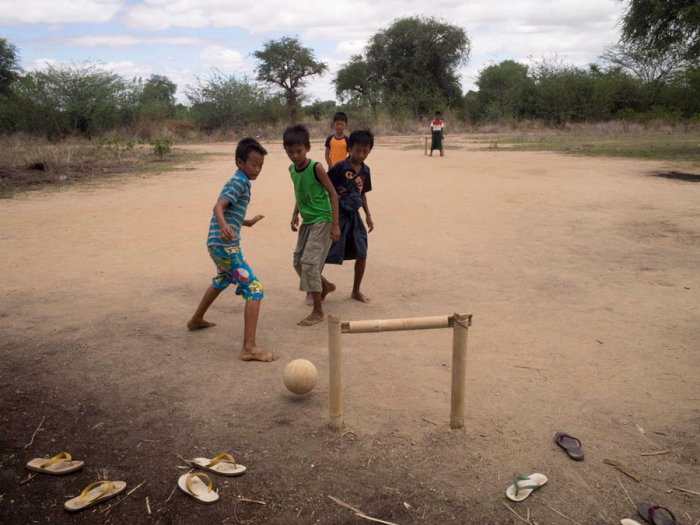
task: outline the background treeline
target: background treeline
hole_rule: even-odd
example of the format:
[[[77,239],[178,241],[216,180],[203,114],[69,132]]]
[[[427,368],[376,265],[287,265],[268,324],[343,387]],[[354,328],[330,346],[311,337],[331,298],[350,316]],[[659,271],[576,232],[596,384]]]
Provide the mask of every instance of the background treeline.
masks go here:
[[[392,122],[394,131],[411,131],[422,126],[437,108],[447,114],[453,130],[459,122],[469,125],[487,123],[513,124],[522,121],[541,121],[549,125],[612,120],[682,122],[700,122],[700,3],[681,1],[631,0],[624,16],[620,41],[607,49],[598,62],[581,69],[554,58],[528,64],[507,60],[483,68],[476,79],[477,90],[463,94],[458,71],[469,59],[471,41],[463,28],[433,18],[413,17],[399,19],[370,38],[363,54],[354,56],[336,72],[333,82],[340,105],[334,101],[309,101],[304,88],[309,77],[326,73],[328,67],[295,37],[269,41],[252,55],[259,61],[254,80],[216,70],[184,87],[185,103],[176,101],[176,84],[162,74],[127,80],[94,64],[49,66],[42,71],[23,71],[19,66],[19,50],[9,41],[0,37],[0,133],[24,132],[54,138],[80,135],[88,138],[114,132],[144,140],[164,134],[187,138],[202,133],[236,133],[271,129],[297,120],[326,122],[339,108],[352,114],[353,126]]]

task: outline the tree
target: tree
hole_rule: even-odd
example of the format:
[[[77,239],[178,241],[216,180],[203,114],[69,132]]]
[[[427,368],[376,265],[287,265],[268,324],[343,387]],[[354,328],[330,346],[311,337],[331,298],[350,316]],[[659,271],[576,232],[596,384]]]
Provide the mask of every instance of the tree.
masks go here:
[[[675,50],[678,55],[682,55],[689,60],[697,60],[700,56],[700,3],[696,0],[630,0],[622,19],[622,39],[628,43],[635,42],[650,46],[661,53]]]
[[[161,75],[153,74],[143,84],[140,91],[138,99],[138,110],[139,114],[148,118],[159,120],[172,117],[175,111],[175,93],[178,86],[165,76]]]
[[[464,29],[432,18],[409,17],[395,20],[387,29],[379,31],[370,40],[366,51],[367,77],[378,88],[382,101],[395,110],[409,109],[415,117],[429,115],[438,107],[461,104],[462,91],[457,72],[458,67],[467,62],[470,50],[470,41]]]
[[[366,105],[372,107],[376,104],[377,94],[376,80],[374,79],[368,64],[361,55],[353,55],[348,63],[339,69],[333,81],[335,86],[336,94],[341,101],[347,101],[356,103],[361,106]]]
[[[9,93],[13,82],[18,78],[20,70],[18,60],[18,54],[16,46],[4,38],[0,38],[0,95]]]
[[[253,55],[259,62],[257,68],[257,79],[272,85],[281,89],[284,95],[292,124],[296,124],[297,120],[298,105],[303,99],[303,88],[308,77],[324,73],[327,69],[327,64],[316,60],[312,50],[302,45],[298,38],[286,37],[276,40],[272,40],[265,42],[263,50],[254,51]]]
[[[534,82],[528,75],[528,66],[519,63],[511,60],[506,60],[498,64],[489,66],[481,71],[475,85],[479,87],[478,97],[479,111],[479,118],[491,121],[521,119],[525,117],[528,110],[532,107],[535,87]]]
[[[638,78],[643,82],[649,84],[656,83],[660,84],[666,82],[674,75],[690,67],[692,63],[674,49],[658,49],[647,42],[641,43],[637,41],[622,41],[615,45],[608,47],[600,58],[611,65],[616,66]]]

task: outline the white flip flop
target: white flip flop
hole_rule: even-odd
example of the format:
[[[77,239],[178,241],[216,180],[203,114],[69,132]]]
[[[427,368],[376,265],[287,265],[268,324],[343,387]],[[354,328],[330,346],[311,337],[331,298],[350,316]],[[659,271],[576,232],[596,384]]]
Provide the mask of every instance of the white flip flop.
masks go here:
[[[80,495],[65,502],[64,507],[66,511],[73,512],[80,511],[114,497],[124,491],[126,487],[126,483],[122,481],[113,481],[103,480],[92,483],[85,488]]]
[[[197,467],[215,474],[225,476],[239,476],[245,473],[247,469],[244,465],[237,464],[233,456],[227,453],[223,453],[211,459],[202,457],[193,458],[192,461]]]
[[[210,504],[216,502],[219,498],[218,492],[213,491],[212,481],[209,476],[203,472],[196,471],[191,473],[182,475],[178,480],[178,485],[181,490],[201,503]],[[205,484],[202,480],[206,480]]]
[[[84,461],[74,460],[69,452],[62,452],[49,459],[45,458],[37,458],[33,459],[26,464],[26,468],[30,470],[46,474],[57,475],[62,475],[71,473],[81,469],[84,465]]]
[[[542,487],[548,480],[544,474],[538,473],[534,473],[528,476],[516,476],[512,485],[509,486],[506,490],[506,495],[510,500],[518,502],[526,499],[533,491]]]

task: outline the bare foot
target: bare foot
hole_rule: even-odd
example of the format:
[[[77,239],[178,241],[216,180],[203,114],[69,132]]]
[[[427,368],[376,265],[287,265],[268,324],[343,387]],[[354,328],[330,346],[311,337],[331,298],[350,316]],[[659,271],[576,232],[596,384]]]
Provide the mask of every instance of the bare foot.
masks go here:
[[[317,324],[325,320],[325,315],[321,312],[322,313],[311,311],[313,312],[296,324],[300,326],[311,326]]]
[[[243,361],[253,361],[270,362],[279,359],[279,357],[269,352],[267,352],[256,346],[249,348],[243,348],[240,355],[240,359]]]
[[[191,331],[203,329],[211,327],[216,326],[216,323],[206,321],[202,319],[198,321],[190,320],[187,324],[187,328]]]
[[[365,303],[369,303],[370,301],[371,300],[359,291],[355,291],[357,292],[352,292],[351,297],[356,300]]]
[[[311,293],[307,293],[305,301],[305,304],[308,306],[313,306],[314,304],[313,300],[313,296]]]
[[[321,296],[322,300],[324,300],[327,295],[332,292],[336,290],[336,285],[333,283],[328,282],[326,286],[325,284],[322,289]],[[311,305],[312,307],[313,303],[312,301]]]

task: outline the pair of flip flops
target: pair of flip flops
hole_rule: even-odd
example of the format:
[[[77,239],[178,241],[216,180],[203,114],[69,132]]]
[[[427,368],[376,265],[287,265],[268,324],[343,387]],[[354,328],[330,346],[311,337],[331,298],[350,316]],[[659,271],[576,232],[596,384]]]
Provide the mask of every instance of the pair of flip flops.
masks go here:
[[[181,475],[178,481],[178,485],[181,490],[201,503],[210,504],[216,502],[219,498],[218,493],[213,490],[213,484],[208,474],[200,470]],[[237,464],[233,456],[227,453],[223,453],[213,458],[204,458],[202,457],[194,458],[189,462],[198,468],[218,475],[230,477],[239,476],[245,473],[247,469],[244,465]]]
[[[125,490],[127,484],[122,481],[112,481],[102,480],[90,484],[82,491],[80,495],[65,502],[64,507],[68,512],[76,512],[90,507],[116,496]],[[65,475],[80,470],[84,465],[84,461],[73,459],[70,453],[66,452],[62,452],[51,458],[35,458],[29,461],[26,465],[27,469],[44,474],[55,475]]]
[[[644,520],[653,525],[678,525],[678,522],[673,514],[670,510],[663,507],[652,505],[644,501],[637,506],[637,510],[639,514]],[[628,521],[634,523],[632,519]]]

